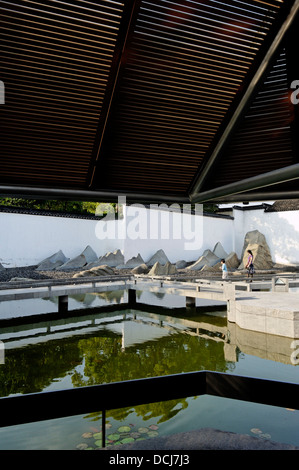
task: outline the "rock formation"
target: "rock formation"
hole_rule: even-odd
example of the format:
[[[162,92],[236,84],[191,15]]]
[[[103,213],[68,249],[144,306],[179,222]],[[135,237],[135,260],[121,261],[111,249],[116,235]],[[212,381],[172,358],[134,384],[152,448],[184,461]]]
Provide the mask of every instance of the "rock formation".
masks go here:
[[[197,261],[191,265],[186,268],[189,270],[196,270],[196,271],[200,270],[205,266],[207,266],[211,267],[218,263],[221,259],[210,250],[208,248]]]
[[[221,263],[221,259],[225,259],[227,266],[229,270],[233,270],[238,268],[240,262],[235,252],[227,253],[219,241],[214,247],[213,251],[208,249],[204,251],[197,261],[193,263],[186,268],[187,270],[215,272],[220,272]]]
[[[147,274],[149,271],[149,267],[145,264],[144,263],[132,269],[131,273],[134,274]]]
[[[241,263],[238,269],[244,269],[246,265],[248,256],[247,249],[251,250],[253,254],[253,263],[256,270],[265,270],[273,268],[273,263],[271,255],[270,250],[265,237],[262,233],[257,230],[248,232],[245,236],[241,259]]]
[[[188,263],[184,260],[180,260],[176,262],[176,268],[178,269],[182,269],[186,268]]]
[[[229,271],[233,271],[236,270],[239,266],[240,262],[236,253],[232,252],[224,258],[228,269]],[[205,265],[202,270],[213,272],[220,272],[221,266],[221,261],[219,261],[212,267]]]
[[[133,257],[126,262],[125,264],[119,265],[118,264],[117,269],[132,269],[137,267],[142,264],[144,264],[144,261],[140,254],[138,253],[139,254],[135,257]]]
[[[105,265],[101,265],[101,266],[94,267],[90,269],[81,271],[77,273],[72,277],[74,278],[87,277],[106,276],[114,275],[114,270],[109,266]]]
[[[230,254],[226,256],[225,261],[227,266],[229,270],[233,270],[238,268],[240,262],[236,253],[235,252],[231,252]]]
[[[124,256],[121,251],[121,250],[118,249],[113,252],[109,252],[107,253],[103,256],[99,258],[98,263],[104,265],[106,265],[112,267],[116,267],[124,264]]]
[[[149,276],[158,275],[167,275],[176,274],[177,272],[176,266],[172,264],[168,261],[165,265],[162,265],[158,262],[155,263],[148,274]]]
[[[215,246],[213,250],[214,255],[218,257],[220,259],[226,259],[228,256],[228,252],[227,254],[223,247],[221,243],[219,241]]]
[[[71,259],[62,265],[55,269],[60,270],[68,270],[77,269],[83,267],[89,263],[93,262],[97,259],[97,255],[96,254],[90,246],[87,246],[83,252],[79,255],[74,258]]]
[[[164,251],[161,249],[160,248],[146,263],[146,265],[150,267],[154,266],[155,263],[158,262],[162,265],[165,265],[169,260],[166,255]]]
[[[39,271],[49,271],[54,270],[59,267],[61,266],[68,261],[69,261],[69,258],[65,257],[64,253],[60,249],[59,251],[55,253],[49,257],[40,262],[37,266],[36,270]]]

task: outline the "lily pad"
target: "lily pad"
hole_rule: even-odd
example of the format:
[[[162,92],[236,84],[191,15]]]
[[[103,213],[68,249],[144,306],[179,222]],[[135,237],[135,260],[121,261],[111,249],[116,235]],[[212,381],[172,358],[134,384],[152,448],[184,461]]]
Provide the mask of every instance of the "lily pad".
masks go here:
[[[122,426],[118,428],[118,432],[123,433],[127,433],[131,431],[131,428],[128,426]]]
[[[88,446],[89,445],[85,443],[81,443],[77,445],[76,448],[80,450],[85,450]]]
[[[90,427],[91,431],[95,433],[99,432],[99,429],[94,427]]]
[[[259,429],[257,428],[253,428],[252,427],[251,432],[255,434],[259,434],[263,432]]]
[[[139,429],[138,427],[138,432],[142,434],[148,433],[149,429],[146,427],[140,427]]]
[[[113,434],[111,434],[107,436],[108,440],[115,441],[119,440],[120,436],[119,434],[115,433]]]
[[[98,447],[102,447],[102,440],[96,440],[94,444]]]
[[[129,438],[122,439],[121,442],[122,444],[126,444],[129,443],[134,442],[134,438],[129,437]]]
[[[82,437],[86,439],[93,437],[93,433],[91,432],[86,432],[82,434]]]
[[[157,425],[153,424],[149,426],[149,430],[150,429],[154,431],[158,430],[159,427]]]
[[[148,434],[149,437],[155,437],[159,435],[160,434],[156,431],[149,431]]]
[[[270,439],[271,437],[271,435],[267,433],[262,433],[257,437],[265,439]]]
[[[110,447],[111,446],[115,446],[120,445],[122,444],[121,440],[117,440],[119,441],[110,441],[112,442],[107,445],[108,446]]]
[[[130,438],[131,437],[135,439],[139,438],[141,435],[139,432],[131,432],[130,434]]]
[[[101,439],[102,437],[102,432],[96,432],[98,433],[94,433],[92,437],[96,439]]]

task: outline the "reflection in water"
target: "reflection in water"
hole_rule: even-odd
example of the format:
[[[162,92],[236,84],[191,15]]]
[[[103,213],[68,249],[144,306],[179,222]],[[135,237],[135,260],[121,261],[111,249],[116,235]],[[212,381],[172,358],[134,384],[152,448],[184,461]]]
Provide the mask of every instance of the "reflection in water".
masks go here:
[[[7,396],[11,394],[38,392],[54,387],[61,378],[68,376],[71,380],[72,387],[77,387],[154,376],[165,375],[206,369],[224,372],[233,370],[234,363],[225,359],[224,341],[210,331],[210,336],[204,331],[186,326],[174,318],[166,317],[138,312],[131,313],[123,310],[112,316],[96,317],[85,323],[81,317],[68,324],[60,325],[60,330],[52,321],[51,330],[43,331],[43,323],[39,327],[24,331],[20,330],[17,337],[6,339],[6,362],[0,369],[0,396]],[[184,320],[191,326],[203,324]],[[6,336],[3,329],[2,337]],[[33,344],[34,339],[37,343]]]
[[[160,314],[156,313],[155,307],[141,310],[122,310],[120,305],[117,310],[109,312],[89,311],[85,315],[50,321],[41,321],[36,324],[1,328],[0,339],[5,342],[5,363],[0,368],[0,396],[4,396],[69,388],[200,370],[208,370],[257,376],[298,382],[296,368],[289,361],[287,355],[291,340],[262,334],[244,331],[228,323],[224,311],[216,309],[204,312],[200,309],[195,310],[191,316],[185,309],[160,309]],[[198,427],[195,409],[201,415],[201,423],[213,421],[213,410],[206,403],[218,399],[199,397],[161,402],[107,412],[107,425],[113,427],[110,434],[114,439],[122,425],[132,427],[130,434],[123,439],[131,439],[139,434],[138,429],[146,428],[149,436],[155,433],[170,433]],[[65,431],[63,442],[55,443],[54,448],[74,448],[80,441],[81,435],[90,436],[92,441],[99,442],[96,437],[100,431],[101,413],[95,412],[83,417],[78,416],[73,433],[74,419],[54,420],[55,424],[41,423],[26,425],[36,437],[34,445],[24,441],[23,426],[15,426],[6,431],[0,428],[0,448],[49,448],[40,436],[40,429],[50,434],[48,442],[54,442],[61,426]],[[230,414],[225,423],[217,423],[226,429],[232,418]],[[252,405],[246,419],[254,417]],[[239,431],[240,423],[233,423],[233,430]],[[257,427],[257,422],[252,422],[251,428]],[[220,416],[215,416],[215,427]],[[227,401],[225,407],[229,410],[230,406]],[[247,409],[242,403],[242,410]],[[264,421],[258,425],[263,427]]]

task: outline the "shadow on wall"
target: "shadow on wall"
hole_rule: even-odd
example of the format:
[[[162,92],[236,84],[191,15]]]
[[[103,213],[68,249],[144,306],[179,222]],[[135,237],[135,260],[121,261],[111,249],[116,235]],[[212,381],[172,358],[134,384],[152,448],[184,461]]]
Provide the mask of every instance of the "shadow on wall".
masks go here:
[[[294,211],[292,212],[268,213],[263,213],[262,217],[254,216],[250,222],[250,226],[252,229],[256,229],[263,233],[269,246],[272,257],[274,263],[285,264],[295,264],[299,265],[299,213]]]

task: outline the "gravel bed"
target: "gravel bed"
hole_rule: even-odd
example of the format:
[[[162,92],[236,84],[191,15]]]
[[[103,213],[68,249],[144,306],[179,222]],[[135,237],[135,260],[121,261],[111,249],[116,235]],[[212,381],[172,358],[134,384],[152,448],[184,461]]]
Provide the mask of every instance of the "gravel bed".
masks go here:
[[[13,278],[26,278],[35,280],[56,279],[67,279],[72,278],[74,274],[81,270],[63,271],[36,271],[37,266],[25,266],[27,267],[5,268],[4,270],[0,270],[0,282],[9,282]]]
[[[84,266],[83,268],[65,271],[36,271],[37,266],[25,266],[27,267],[6,268],[0,271],[0,282],[9,282],[13,278],[23,278],[36,280],[57,279],[70,279],[78,272],[84,271]],[[187,270],[180,270],[177,274],[169,276],[172,278],[180,278],[193,279],[203,277],[203,273],[195,272],[191,273]],[[128,275],[132,274],[130,269],[120,269],[122,270],[113,269],[116,276],[120,275],[121,276]],[[209,277],[209,275],[205,272],[204,277]],[[221,277],[221,273],[219,273],[219,278]],[[215,277],[215,274],[212,275]]]
[[[77,269],[65,271],[36,271],[37,265],[31,266],[11,268],[5,268],[0,270],[0,283],[8,282],[13,278],[26,278],[35,280],[58,279],[71,279],[76,273],[84,270],[84,267]],[[208,279],[217,279],[221,280],[221,272],[211,272],[207,271],[201,272],[191,272],[185,269],[180,269],[177,274],[169,276],[164,276],[174,279],[182,279],[191,280],[203,278]],[[283,272],[283,270],[272,270],[268,272],[264,271],[256,272],[257,278],[261,275],[269,276]],[[229,280],[234,280],[234,277],[243,278],[243,276],[245,281],[247,277],[246,271],[241,272],[236,272],[234,276],[232,272],[231,274]],[[120,270],[114,269],[115,275],[131,275],[131,269],[124,269]],[[298,273],[298,269],[297,268],[293,274]]]

